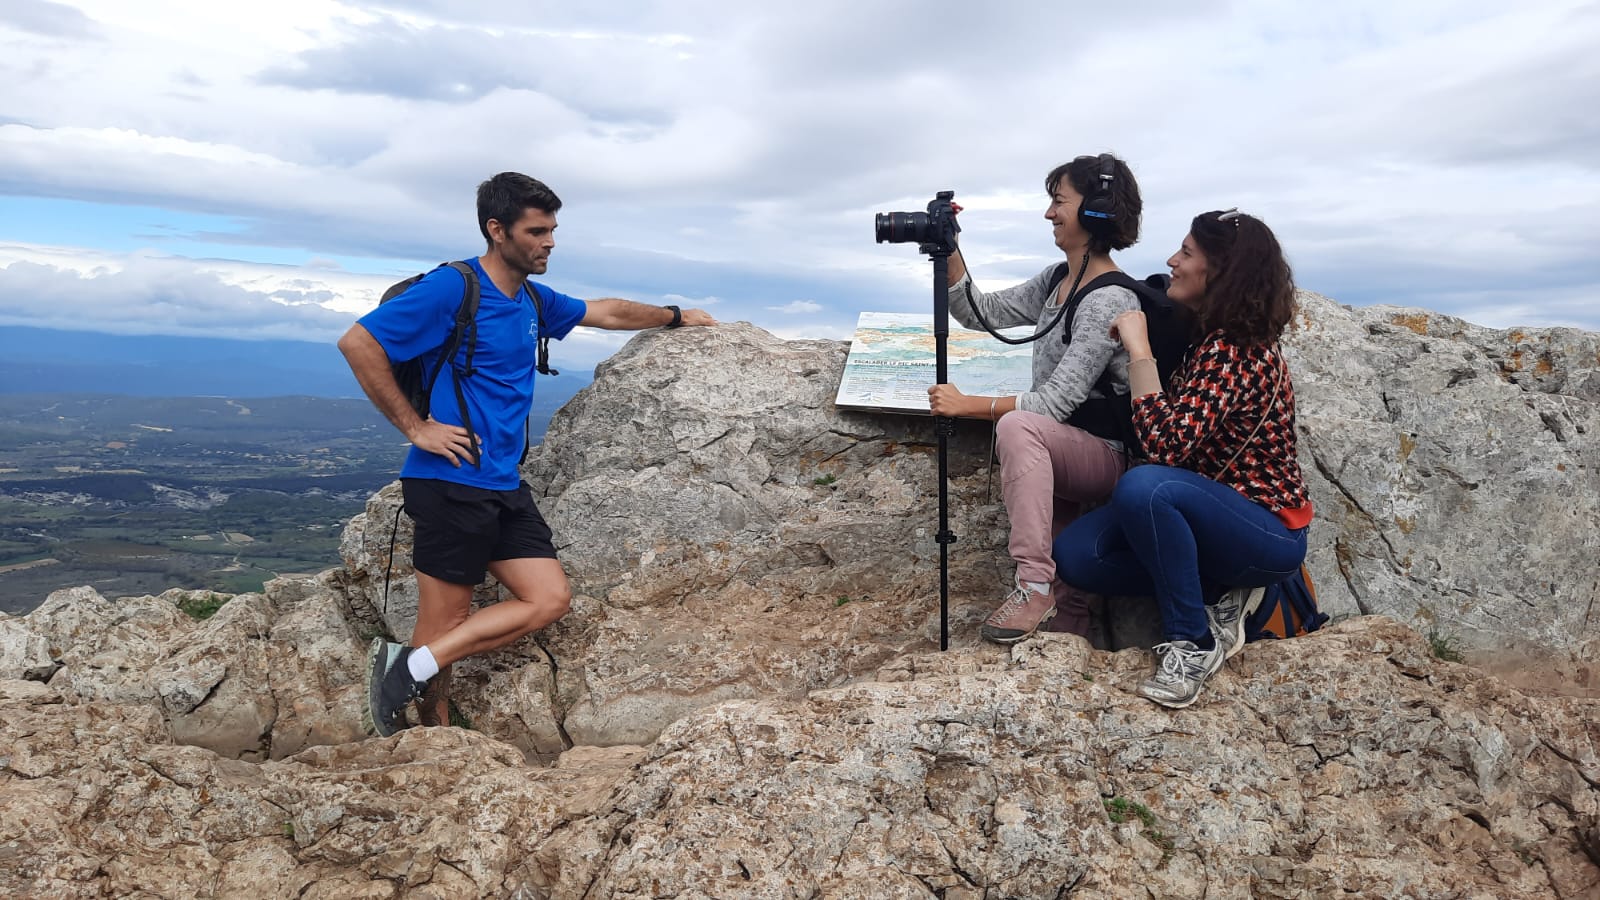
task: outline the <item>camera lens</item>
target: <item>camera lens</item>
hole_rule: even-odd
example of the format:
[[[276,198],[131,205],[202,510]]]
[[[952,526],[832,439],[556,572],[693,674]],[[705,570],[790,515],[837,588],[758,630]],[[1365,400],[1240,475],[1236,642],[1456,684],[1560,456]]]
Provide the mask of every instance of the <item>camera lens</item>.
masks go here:
[[[876,243],[922,242],[927,232],[928,214],[920,212],[893,212],[876,214],[875,219]]]

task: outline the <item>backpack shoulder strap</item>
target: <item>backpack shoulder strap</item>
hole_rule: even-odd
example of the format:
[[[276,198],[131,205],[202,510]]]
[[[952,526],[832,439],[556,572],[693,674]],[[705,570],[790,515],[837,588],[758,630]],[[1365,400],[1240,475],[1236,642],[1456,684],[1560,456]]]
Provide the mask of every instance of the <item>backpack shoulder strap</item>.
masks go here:
[[[1056,264],[1052,270],[1048,281],[1046,293],[1047,303],[1049,298],[1058,289],[1060,285],[1070,274],[1070,264],[1066,262],[1062,262]]]
[[[549,339],[546,334],[545,323],[543,312],[542,294],[531,279],[525,282],[525,289],[529,296],[533,305],[537,324],[536,371],[540,374],[553,376],[559,375],[559,371],[551,369],[548,364],[549,354]]]
[[[1145,292],[1148,287],[1118,269],[1096,277],[1080,287],[1076,294],[1068,300],[1068,309],[1064,323],[1063,338],[1069,341],[1077,309],[1083,298],[1093,291],[1106,286],[1120,286],[1133,291],[1142,308],[1145,304]],[[1066,264],[1061,265],[1065,270]]]
[[[475,466],[482,464],[476,432],[471,423],[470,412],[461,383],[462,378],[471,376],[475,370],[473,363],[477,340],[477,315],[481,293],[481,288],[475,269],[468,263],[461,260],[443,264],[456,270],[464,279],[463,299],[458,309],[451,335],[444,346],[439,365],[440,372],[447,366],[451,369],[453,385],[463,426],[468,432],[472,461]],[[464,366],[458,368],[454,363],[455,355],[464,342],[466,347]]]
[[[479,305],[481,289],[476,272],[470,264],[462,261],[453,261],[441,264],[441,268],[447,266],[457,271],[464,279],[463,298],[458,308],[452,333],[444,345],[445,351],[441,358],[441,369],[446,365],[453,365],[454,358],[464,341],[468,347],[465,362],[466,374],[472,374],[477,335],[476,318]]]
[[[534,308],[537,327],[536,350],[536,372],[545,375],[559,375],[559,371],[550,368],[548,364],[549,352],[549,339],[546,334],[545,321],[543,314],[543,298],[535,283],[530,279],[525,282],[525,289],[529,296]],[[528,422],[524,420],[524,448],[519,459],[519,466],[525,463],[531,449],[531,438]]]

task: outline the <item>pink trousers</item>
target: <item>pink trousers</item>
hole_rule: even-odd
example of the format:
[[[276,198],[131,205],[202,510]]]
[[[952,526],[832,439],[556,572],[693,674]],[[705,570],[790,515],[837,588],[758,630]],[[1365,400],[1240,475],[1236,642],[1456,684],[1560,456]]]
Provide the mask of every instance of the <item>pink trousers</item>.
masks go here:
[[[1057,580],[1051,545],[1056,534],[1079,515],[1109,499],[1118,477],[1127,469],[1127,458],[1098,437],[1044,415],[1018,410],[1006,414],[997,422],[997,450],[1000,466],[1003,496],[1011,526],[1009,548],[1020,580],[1051,584],[1058,612],[1052,629],[1086,635],[1089,627],[1089,596]]]

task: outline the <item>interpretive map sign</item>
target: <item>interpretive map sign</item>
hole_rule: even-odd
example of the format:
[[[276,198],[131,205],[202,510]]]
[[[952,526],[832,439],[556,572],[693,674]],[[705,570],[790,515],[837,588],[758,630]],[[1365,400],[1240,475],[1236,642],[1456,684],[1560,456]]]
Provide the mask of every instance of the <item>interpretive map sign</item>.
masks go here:
[[[930,413],[927,390],[936,383],[936,348],[931,314],[863,312],[859,318],[836,397],[836,405],[842,408],[922,414]],[[1031,386],[1032,345],[1007,345],[982,332],[966,330],[952,322],[947,343],[948,380],[966,395],[1007,396],[1023,393]],[[1025,337],[1033,329],[1024,327],[1001,330],[1009,337]]]

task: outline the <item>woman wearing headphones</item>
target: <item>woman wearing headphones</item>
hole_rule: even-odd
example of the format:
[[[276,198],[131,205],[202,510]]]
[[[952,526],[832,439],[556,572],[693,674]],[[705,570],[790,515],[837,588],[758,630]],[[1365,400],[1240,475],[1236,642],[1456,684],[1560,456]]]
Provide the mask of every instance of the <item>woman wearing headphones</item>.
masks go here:
[[[1205,681],[1242,646],[1244,621],[1262,588],[1295,574],[1303,560],[1313,509],[1297,459],[1294,390],[1277,341],[1297,310],[1291,272],[1277,239],[1260,220],[1233,210],[1197,215],[1178,252],[1169,259],[1172,279],[1167,296],[1194,311],[1202,338],[1168,385],[1162,385],[1151,355],[1143,313],[1129,312],[1117,316],[1111,332],[1128,351],[1135,429],[1152,464],[1133,468],[1117,483],[1110,503],[1078,519],[1055,540],[1054,553],[1061,579],[1080,588],[1111,595],[1155,595],[1161,614],[1165,642],[1156,646],[1156,670],[1137,689],[1143,696],[1176,709],[1193,703]]]
[[[931,410],[937,416],[994,420],[1004,499],[1011,525],[1009,549],[1016,566],[1014,588],[980,628],[983,638],[1000,643],[1018,642],[1060,611],[1058,629],[1086,636],[1089,626],[1088,597],[1057,581],[1050,548],[1053,536],[1086,506],[1104,501],[1127,465],[1120,443],[1086,431],[1085,401],[1127,391],[1127,354],[1110,335],[1111,322],[1120,314],[1141,309],[1137,296],[1125,286],[1091,286],[1096,277],[1119,271],[1109,254],[1137,242],[1143,201],[1128,165],[1110,154],[1079,157],[1054,169],[1044,181],[1050,202],[1043,216],[1052,223],[1054,243],[1067,257],[1022,284],[990,293],[976,289],[959,254],[949,260],[949,306],[951,314],[966,327],[997,329],[1030,324],[1041,337],[1034,343],[1032,390],[1013,397],[968,396],[948,383],[929,389]],[[1079,298],[1066,335],[1063,315],[1079,285],[1094,287]]]

